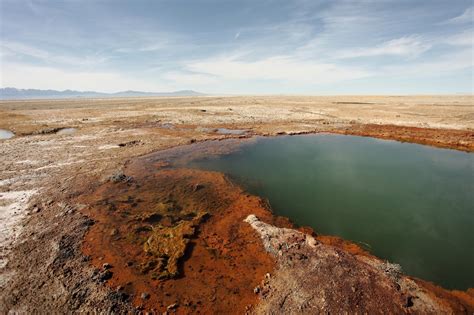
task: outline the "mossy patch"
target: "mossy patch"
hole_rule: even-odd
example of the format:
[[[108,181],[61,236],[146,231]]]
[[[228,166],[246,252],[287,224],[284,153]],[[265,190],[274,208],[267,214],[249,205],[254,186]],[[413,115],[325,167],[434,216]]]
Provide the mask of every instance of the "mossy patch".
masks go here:
[[[188,221],[182,220],[174,226],[170,227],[160,225],[153,227],[153,229],[150,236],[144,244],[144,251],[156,258],[160,259],[162,263],[158,264],[153,268],[155,273],[159,279],[166,278],[171,278],[177,276],[179,272],[178,264],[180,259],[184,254],[191,238],[195,235],[197,227],[208,214],[207,212],[199,212],[193,219]],[[148,267],[146,271],[151,271]]]

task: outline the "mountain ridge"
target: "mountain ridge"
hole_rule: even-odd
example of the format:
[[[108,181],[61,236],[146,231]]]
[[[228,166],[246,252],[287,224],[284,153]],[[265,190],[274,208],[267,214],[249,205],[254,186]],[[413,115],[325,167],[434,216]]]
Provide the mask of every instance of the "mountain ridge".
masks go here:
[[[3,88],[0,88],[0,99],[3,100],[26,99],[46,99],[50,98],[54,99],[61,98],[92,98],[125,97],[164,96],[162,97],[171,96],[204,96],[205,94],[191,90],[181,90],[169,92],[148,92],[129,90],[110,93],[91,91],[61,90],[54,90],[50,89],[46,90],[38,89],[19,89],[12,87],[7,87]]]

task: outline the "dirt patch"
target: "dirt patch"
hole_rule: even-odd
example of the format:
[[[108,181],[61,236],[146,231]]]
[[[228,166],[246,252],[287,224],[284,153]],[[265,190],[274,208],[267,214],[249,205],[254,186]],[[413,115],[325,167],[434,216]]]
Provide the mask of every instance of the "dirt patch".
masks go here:
[[[122,297],[104,286],[100,278],[99,270],[94,269],[87,258],[80,252],[80,245],[86,231],[94,222],[77,211],[75,206],[58,203],[52,203],[40,212],[28,216],[24,223],[31,227],[23,232],[23,236],[28,235],[22,242],[17,243],[14,251],[15,255],[10,257],[8,264],[9,273],[2,273],[2,277],[9,276],[8,283],[1,284],[0,307],[0,313],[34,313],[39,311],[52,310],[59,313],[87,312],[92,310],[107,313],[120,311],[125,312],[131,312],[135,310],[124,301]]]

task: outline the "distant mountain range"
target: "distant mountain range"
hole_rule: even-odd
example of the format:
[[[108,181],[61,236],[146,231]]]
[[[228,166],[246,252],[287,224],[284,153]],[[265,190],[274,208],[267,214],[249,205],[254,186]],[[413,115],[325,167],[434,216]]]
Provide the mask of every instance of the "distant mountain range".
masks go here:
[[[91,91],[85,91],[63,90],[64,91],[52,90],[26,89],[20,89],[9,87],[4,88],[0,88],[0,99],[6,100],[9,99],[46,99],[50,98],[54,99],[61,98],[98,98],[121,97],[135,97],[158,96],[170,97],[171,96],[203,96],[204,94],[191,90],[183,90],[171,92],[156,92],[128,91],[124,91],[113,93],[107,93]]]

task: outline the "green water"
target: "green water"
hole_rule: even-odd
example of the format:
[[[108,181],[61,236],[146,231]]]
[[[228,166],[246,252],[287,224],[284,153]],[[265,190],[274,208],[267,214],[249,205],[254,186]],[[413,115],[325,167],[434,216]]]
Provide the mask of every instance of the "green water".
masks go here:
[[[262,138],[245,145],[238,151],[230,154],[191,162],[191,167],[224,172],[253,194],[268,198],[275,213],[289,217],[297,224],[311,226],[318,233],[341,236],[346,239],[367,244],[375,255],[400,264],[405,273],[429,280],[448,288],[465,289],[474,285],[474,154],[419,145],[351,136],[325,135],[308,135]]]

